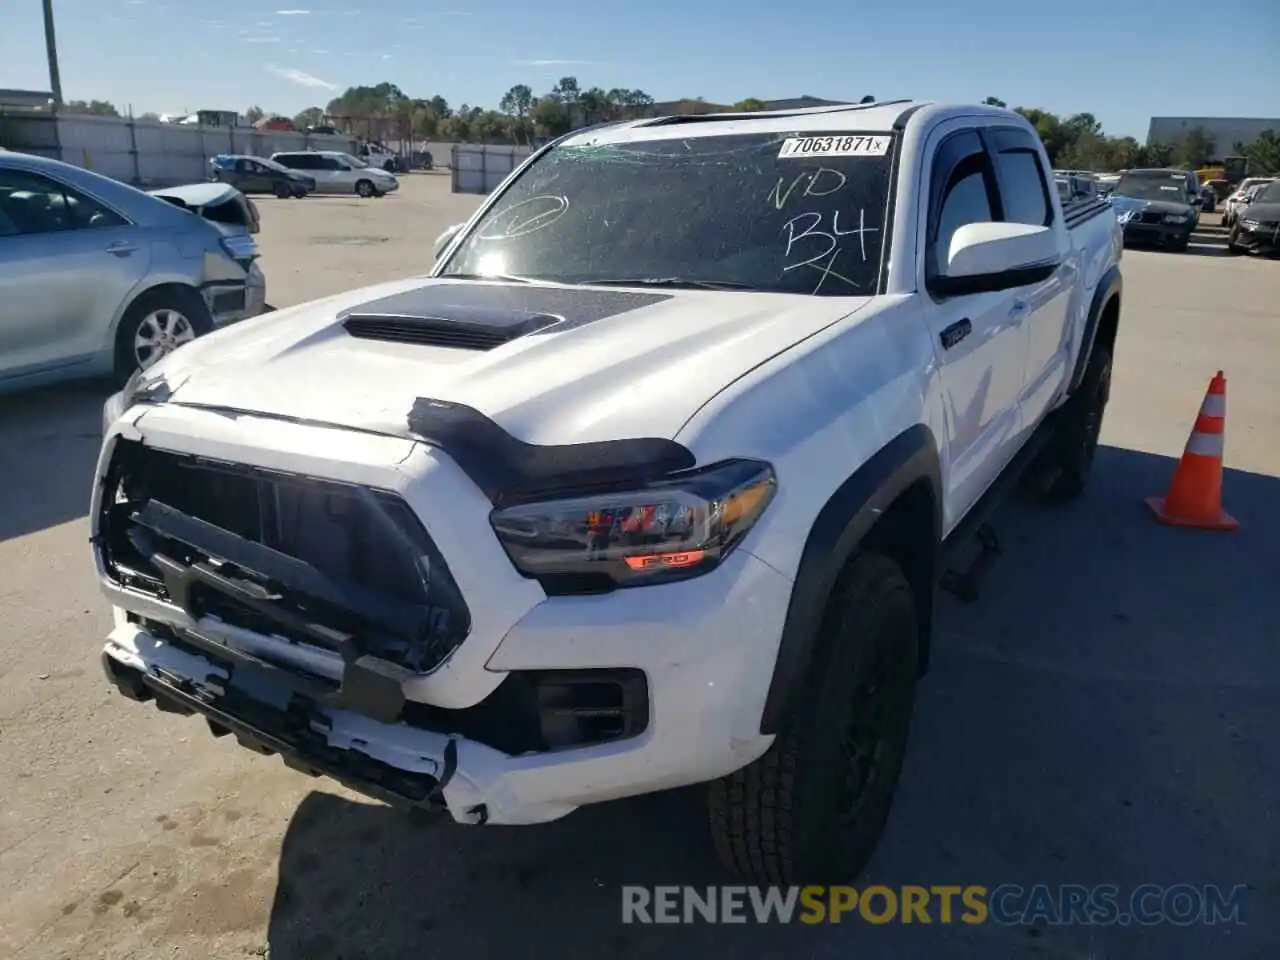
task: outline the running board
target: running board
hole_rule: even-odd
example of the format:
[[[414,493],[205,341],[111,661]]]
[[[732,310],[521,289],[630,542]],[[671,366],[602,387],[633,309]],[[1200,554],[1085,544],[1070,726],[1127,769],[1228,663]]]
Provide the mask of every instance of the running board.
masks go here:
[[[1032,435],[1001,474],[969,511],[943,543],[943,569],[938,586],[967,604],[978,599],[982,581],[1002,552],[999,539],[989,521],[992,514],[1010,495],[1033,467],[1045,447],[1053,440],[1060,417],[1051,414]],[[977,555],[965,562],[966,554],[971,553],[975,540],[977,545]]]

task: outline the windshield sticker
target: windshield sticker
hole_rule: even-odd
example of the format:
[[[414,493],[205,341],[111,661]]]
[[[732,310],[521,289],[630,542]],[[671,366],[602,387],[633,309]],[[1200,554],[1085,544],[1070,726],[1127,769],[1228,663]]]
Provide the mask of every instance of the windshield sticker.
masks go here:
[[[888,136],[825,136],[816,137],[789,138],[784,141],[778,155],[778,159],[828,157],[886,156],[892,139]]]

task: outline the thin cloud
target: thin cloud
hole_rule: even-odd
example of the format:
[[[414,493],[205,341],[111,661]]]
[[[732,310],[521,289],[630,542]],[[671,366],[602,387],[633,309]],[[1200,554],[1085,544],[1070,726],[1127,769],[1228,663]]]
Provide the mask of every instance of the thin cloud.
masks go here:
[[[338,86],[314,75],[295,68],[281,68],[273,66],[266,67],[268,72],[301,86],[320,89],[337,90]]]
[[[305,9],[284,9],[280,10],[276,10],[275,13],[280,16],[299,16],[310,15],[312,11]]]
[[[532,66],[565,66],[588,65],[598,65],[600,61],[595,61],[575,59],[532,59],[530,60],[516,60],[511,62],[517,65]]]
[[[273,36],[243,36],[241,42],[256,44],[272,44],[280,42],[280,38]]]

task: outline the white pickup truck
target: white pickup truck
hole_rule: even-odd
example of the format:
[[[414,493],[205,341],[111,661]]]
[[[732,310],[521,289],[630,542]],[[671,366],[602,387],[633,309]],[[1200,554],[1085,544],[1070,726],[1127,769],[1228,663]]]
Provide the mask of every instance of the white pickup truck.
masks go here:
[[[599,801],[705,782],[714,843],[726,865],[756,883],[816,882],[853,876],[871,855],[888,812],[906,745],[916,685],[928,662],[937,588],[972,597],[997,543],[984,519],[1013,486],[1058,502],[1080,494],[1090,471],[1107,396],[1121,301],[1121,236],[1111,206],[1095,198],[1064,209],[1037,134],[1017,113],[988,107],[896,102],[744,115],[682,116],[615,123],[574,133],[538,151],[441,243],[433,272],[274,312],[192,342],[147,370],[109,401],[92,508],[94,561],[116,615],[102,657],[108,677],[125,696],[204,717],[212,731],[393,804],[432,810],[468,824],[538,824]],[[951,564],[978,545],[973,565]]]

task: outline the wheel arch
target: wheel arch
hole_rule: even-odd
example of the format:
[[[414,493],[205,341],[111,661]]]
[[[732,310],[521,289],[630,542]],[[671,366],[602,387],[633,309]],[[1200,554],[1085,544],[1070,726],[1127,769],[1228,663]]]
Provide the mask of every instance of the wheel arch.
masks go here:
[[[1117,335],[1123,286],[1123,278],[1118,264],[1113,264],[1100,279],[1091,301],[1083,335],[1068,389],[1068,395],[1073,394],[1082,383],[1095,344],[1100,342],[1112,349]]]
[[[763,734],[777,734],[800,702],[811,665],[820,653],[820,640],[830,598],[841,572],[859,549],[870,549],[898,561],[913,588],[920,627],[920,659],[922,670],[927,663],[932,628],[934,593],[939,568],[942,516],[942,483],[937,441],[929,427],[919,423],[895,437],[845,481],[820,510],[805,541],[759,726]]]

